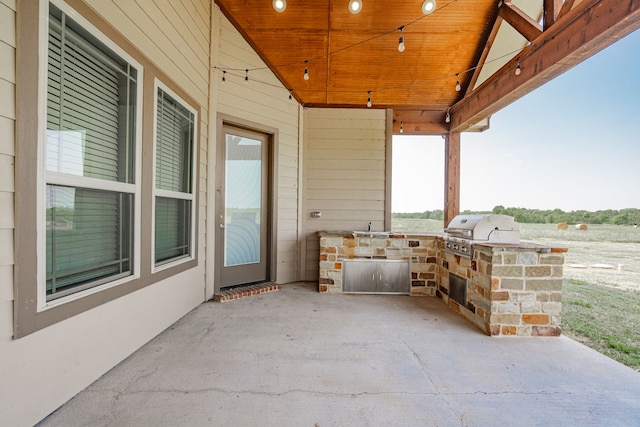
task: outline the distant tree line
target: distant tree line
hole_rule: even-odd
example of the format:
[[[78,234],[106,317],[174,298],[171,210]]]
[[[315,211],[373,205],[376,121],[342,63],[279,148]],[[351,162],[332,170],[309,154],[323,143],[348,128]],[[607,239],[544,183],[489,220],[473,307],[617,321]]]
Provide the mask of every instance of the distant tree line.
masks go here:
[[[499,205],[494,207],[492,211],[473,211],[465,210],[460,214],[486,214],[491,213],[508,215],[514,217],[517,222],[522,223],[557,223],[564,222],[568,224],[576,224],[580,223],[591,224],[602,224],[631,225],[640,224],[640,209],[631,208],[619,210],[601,210],[593,212],[581,210],[566,212],[560,209],[548,210],[528,209],[524,208],[506,207]],[[443,210],[428,211],[409,213],[392,213],[393,218],[425,219],[444,220],[444,215]]]

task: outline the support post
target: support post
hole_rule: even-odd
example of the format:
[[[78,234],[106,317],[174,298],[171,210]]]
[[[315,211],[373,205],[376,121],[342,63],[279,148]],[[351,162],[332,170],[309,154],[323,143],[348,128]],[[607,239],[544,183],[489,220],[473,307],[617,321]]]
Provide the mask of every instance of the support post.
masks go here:
[[[444,212],[444,225],[446,226],[455,216],[459,214],[460,200],[460,132],[449,132],[445,137],[445,189]]]

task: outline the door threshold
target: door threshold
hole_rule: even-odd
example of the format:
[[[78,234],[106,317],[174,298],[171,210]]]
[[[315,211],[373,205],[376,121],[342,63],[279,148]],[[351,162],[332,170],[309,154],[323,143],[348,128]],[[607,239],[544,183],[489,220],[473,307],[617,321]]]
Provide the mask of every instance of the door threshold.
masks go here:
[[[281,285],[270,282],[265,282],[263,283],[235,286],[227,288],[221,289],[220,292],[215,294],[213,300],[222,303],[235,300],[246,297],[277,291],[281,289]]]

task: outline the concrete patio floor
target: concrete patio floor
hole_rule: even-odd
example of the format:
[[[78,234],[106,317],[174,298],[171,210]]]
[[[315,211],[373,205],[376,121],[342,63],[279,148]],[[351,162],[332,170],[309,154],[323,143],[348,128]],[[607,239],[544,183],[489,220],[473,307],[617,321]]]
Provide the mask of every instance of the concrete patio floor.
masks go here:
[[[316,293],[316,283],[284,284],[282,290],[222,304],[210,302],[202,304],[45,419],[42,426],[377,426],[640,426],[640,374],[568,338],[488,338],[434,298],[372,295],[330,295]]]

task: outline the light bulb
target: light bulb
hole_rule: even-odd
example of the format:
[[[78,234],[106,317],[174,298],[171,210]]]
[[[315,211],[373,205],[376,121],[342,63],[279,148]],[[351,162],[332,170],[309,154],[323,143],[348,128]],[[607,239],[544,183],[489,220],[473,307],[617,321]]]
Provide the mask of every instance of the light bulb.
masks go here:
[[[276,12],[281,13],[285,11],[286,9],[286,0],[273,0],[273,4],[272,2],[273,7]]]
[[[436,8],[436,1],[434,0],[425,0],[422,5],[422,10],[423,14],[428,15],[432,13]]]
[[[222,82],[225,82],[226,80],[226,76],[225,78],[226,72],[227,71],[223,71]]]
[[[403,124],[401,121],[400,129],[400,133],[403,134],[404,132]]]
[[[306,67],[304,74],[304,80],[309,80],[309,75],[308,70]]]
[[[446,123],[448,123],[452,120],[451,119],[450,115],[449,110],[447,110],[445,120]]]
[[[404,37],[401,36],[399,39],[398,50],[400,52],[404,52],[405,48]]]
[[[292,90],[290,90],[289,99],[289,103],[293,103]]]
[[[521,69],[520,64],[518,63],[516,68],[515,71],[515,75],[520,75],[522,70]]]
[[[249,80],[248,75],[249,70],[247,70],[249,69],[245,70],[245,84],[248,84]]]
[[[461,86],[459,81],[456,82],[455,90],[458,92],[461,90]]]
[[[372,93],[369,90],[368,95],[369,95],[367,103],[367,107],[370,108],[372,107],[372,103],[370,94]]]
[[[349,11],[353,14],[358,14],[362,9],[362,0],[350,0],[349,3],[348,7]]]

